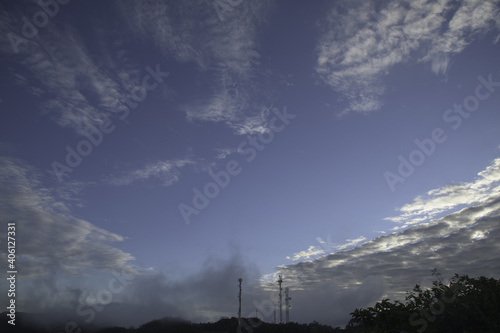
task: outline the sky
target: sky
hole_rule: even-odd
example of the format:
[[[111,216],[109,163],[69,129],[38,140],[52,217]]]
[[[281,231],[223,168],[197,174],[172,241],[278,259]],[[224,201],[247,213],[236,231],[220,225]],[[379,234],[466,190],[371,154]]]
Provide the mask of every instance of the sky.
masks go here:
[[[345,326],[353,309],[370,306],[383,298],[400,299],[417,283],[429,287],[435,267],[446,281],[455,273],[500,278],[500,207],[500,67],[500,1],[475,0],[453,1],[296,1],[219,0],[165,1],[108,1],[49,0],[0,2],[0,209],[3,225],[0,235],[0,264],[7,271],[7,222],[16,221],[17,311],[47,313],[46,317],[78,323],[135,326],[164,316],[181,317],[194,322],[215,321],[224,316],[238,316],[238,278],[243,278],[242,316],[256,316],[271,323],[278,304],[278,274],[290,291],[290,320]],[[7,292],[0,293],[1,304],[8,304]],[[5,291],[9,288],[4,278],[0,286]]]

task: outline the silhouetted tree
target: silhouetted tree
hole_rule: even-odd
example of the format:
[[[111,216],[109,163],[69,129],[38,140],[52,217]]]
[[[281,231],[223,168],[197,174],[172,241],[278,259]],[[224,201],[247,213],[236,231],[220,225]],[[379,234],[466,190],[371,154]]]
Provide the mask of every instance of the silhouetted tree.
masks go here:
[[[417,284],[412,291],[408,292],[404,302],[396,301],[392,303],[387,299],[377,302],[375,306],[364,309],[355,309],[351,314],[351,319],[347,328],[352,331],[367,332],[462,332],[470,331],[479,332],[500,332],[500,280],[485,277],[471,278],[466,275],[461,276],[455,274],[448,285],[443,284],[439,273],[433,270],[433,275],[438,276],[438,281],[433,281],[433,285],[430,289],[424,290]]]

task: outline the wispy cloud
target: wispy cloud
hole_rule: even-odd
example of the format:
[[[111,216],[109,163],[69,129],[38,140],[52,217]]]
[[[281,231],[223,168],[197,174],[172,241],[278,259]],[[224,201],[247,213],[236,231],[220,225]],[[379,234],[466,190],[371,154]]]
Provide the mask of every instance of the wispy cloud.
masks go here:
[[[223,148],[215,148],[214,150],[218,153],[216,158],[219,159],[224,159],[228,156],[238,151],[237,148],[231,148],[225,147]]]
[[[291,257],[287,256],[286,259],[291,259],[294,261],[302,260],[306,259],[306,260],[312,257],[325,254],[325,252],[323,249],[319,249],[315,246],[310,246],[307,250],[296,253]]]
[[[205,57],[200,48],[197,49],[198,36],[195,33],[199,31],[203,32],[207,15],[207,8],[206,4],[195,1],[184,1],[181,3],[170,1],[160,1],[155,0],[146,2],[123,2],[117,3],[117,10],[128,24],[130,30],[135,36],[145,40],[150,40],[162,51],[165,56],[173,57],[176,60],[183,63],[193,61],[203,68],[205,68]],[[196,21],[197,17],[200,21]]]
[[[112,246],[113,243],[123,241],[124,237],[100,228],[87,221],[75,217],[70,214],[70,207],[63,201],[57,198],[53,191],[43,187],[41,174],[20,160],[7,157],[0,157],[0,191],[3,199],[0,203],[0,209],[5,220],[15,220],[17,224],[17,239],[22,246],[19,259],[24,262],[23,267],[23,277],[50,275],[60,272],[68,274],[79,274],[88,269],[96,269],[113,272],[125,270],[131,273],[138,272],[131,262],[135,259],[132,255]],[[2,254],[2,264],[6,265],[7,256]],[[0,250],[6,252],[6,247]]]
[[[121,102],[117,104],[133,87],[139,87],[138,79],[142,70],[128,64],[120,47],[120,38],[111,38],[113,32],[98,24],[94,25],[94,31],[84,35],[78,32],[72,25],[61,20],[57,25],[49,20],[47,26],[40,30],[35,42],[24,43],[19,46],[19,53],[15,55],[13,63],[7,68],[18,84],[22,86],[31,94],[39,98],[39,104],[42,112],[50,117],[60,126],[69,128],[81,135],[83,130],[92,126],[97,126],[124,107]],[[5,37],[6,33],[19,30],[19,23],[10,19],[0,26],[2,33],[0,40],[3,52],[12,54],[10,41]],[[107,44],[108,39],[114,39],[112,46],[103,47],[98,57],[89,50],[90,43]],[[0,12],[4,16],[13,17],[17,15],[21,17],[26,14],[20,12]]]
[[[146,164],[144,167],[130,171],[125,172],[121,175],[111,175],[103,178],[103,182],[110,185],[121,186],[128,185],[134,182],[147,180],[151,178],[155,178],[161,181],[164,186],[169,186],[180,180],[180,170],[186,166],[195,164],[195,161],[188,159],[175,159],[177,160],[160,161],[153,163]]]
[[[258,30],[262,25],[266,24],[272,4],[268,2],[252,1],[245,1],[240,4],[221,22],[212,3],[206,2],[190,1],[176,2],[151,1],[147,2],[120,3],[120,11],[134,33],[145,39],[152,40],[163,53],[181,62],[194,62],[202,74],[212,82],[211,91],[180,107],[186,114],[188,120],[224,123],[234,130],[236,134],[249,134],[265,132],[266,120],[261,107],[252,102],[257,94],[262,94],[255,81],[260,71],[260,56],[256,39]],[[182,13],[182,21],[178,19]]]
[[[459,2],[449,1],[387,1],[383,3],[376,3],[359,1],[342,1],[333,5],[324,22],[324,31],[318,45],[318,58],[316,70],[323,81],[341,94],[348,104],[343,113],[354,112],[368,112],[381,109],[383,102],[383,96],[386,90],[383,78],[396,64],[414,60],[430,63],[430,68],[434,73],[442,75],[447,73],[452,55],[460,52],[474,40],[485,35],[489,31],[500,28],[499,8],[495,1],[479,1],[471,0]]]

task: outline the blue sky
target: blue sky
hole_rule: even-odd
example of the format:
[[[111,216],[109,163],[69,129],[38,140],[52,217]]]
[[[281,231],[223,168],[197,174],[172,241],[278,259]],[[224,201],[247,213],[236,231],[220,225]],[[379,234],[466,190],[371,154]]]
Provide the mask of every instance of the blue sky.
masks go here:
[[[291,318],[295,321],[345,325],[353,308],[368,306],[385,297],[400,298],[417,283],[428,283],[434,266],[449,278],[454,273],[498,277],[498,226],[500,118],[499,1],[334,1],[110,1],[90,2],[75,1],[24,1],[0,4],[1,56],[0,126],[1,210],[4,221],[17,220],[19,280],[18,310],[66,314],[79,323],[111,323],[134,325],[170,314],[199,322],[237,314],[237,278],[244,277],[244,312],[255,313],[256,303],[275,302],[276,276],[281,273],[293,296]],[[122,291],[112,288],[116,274],[130,278]],[[263,307],[259,317],[270,322],[273,318]],[[136,313],[124,319],[118,312]]]

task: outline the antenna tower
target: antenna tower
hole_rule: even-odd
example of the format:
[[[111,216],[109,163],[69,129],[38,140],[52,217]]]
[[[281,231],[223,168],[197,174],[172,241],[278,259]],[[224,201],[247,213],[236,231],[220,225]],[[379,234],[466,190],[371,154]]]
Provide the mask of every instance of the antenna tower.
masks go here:
[[[289,304],[289,300],[291,300],[291,297],[289,297],[289,289],[287,286],[285,289],[285,295],[286,319],[286,323],[289,323],[289,310],[290,306]]]
[[[279,312],[280,310],[279,317],[279,322],[280,324],[283,323],[282,318],[282,286],[281,286],[283,281],[282,279],[282,275],[279,275],[278,283],[279,285]]]
[[[242,282],[242,278],[239,278],[239,291],[238,298],[239,302],[238,319],[238,325],[241,326],[241,300]]]

